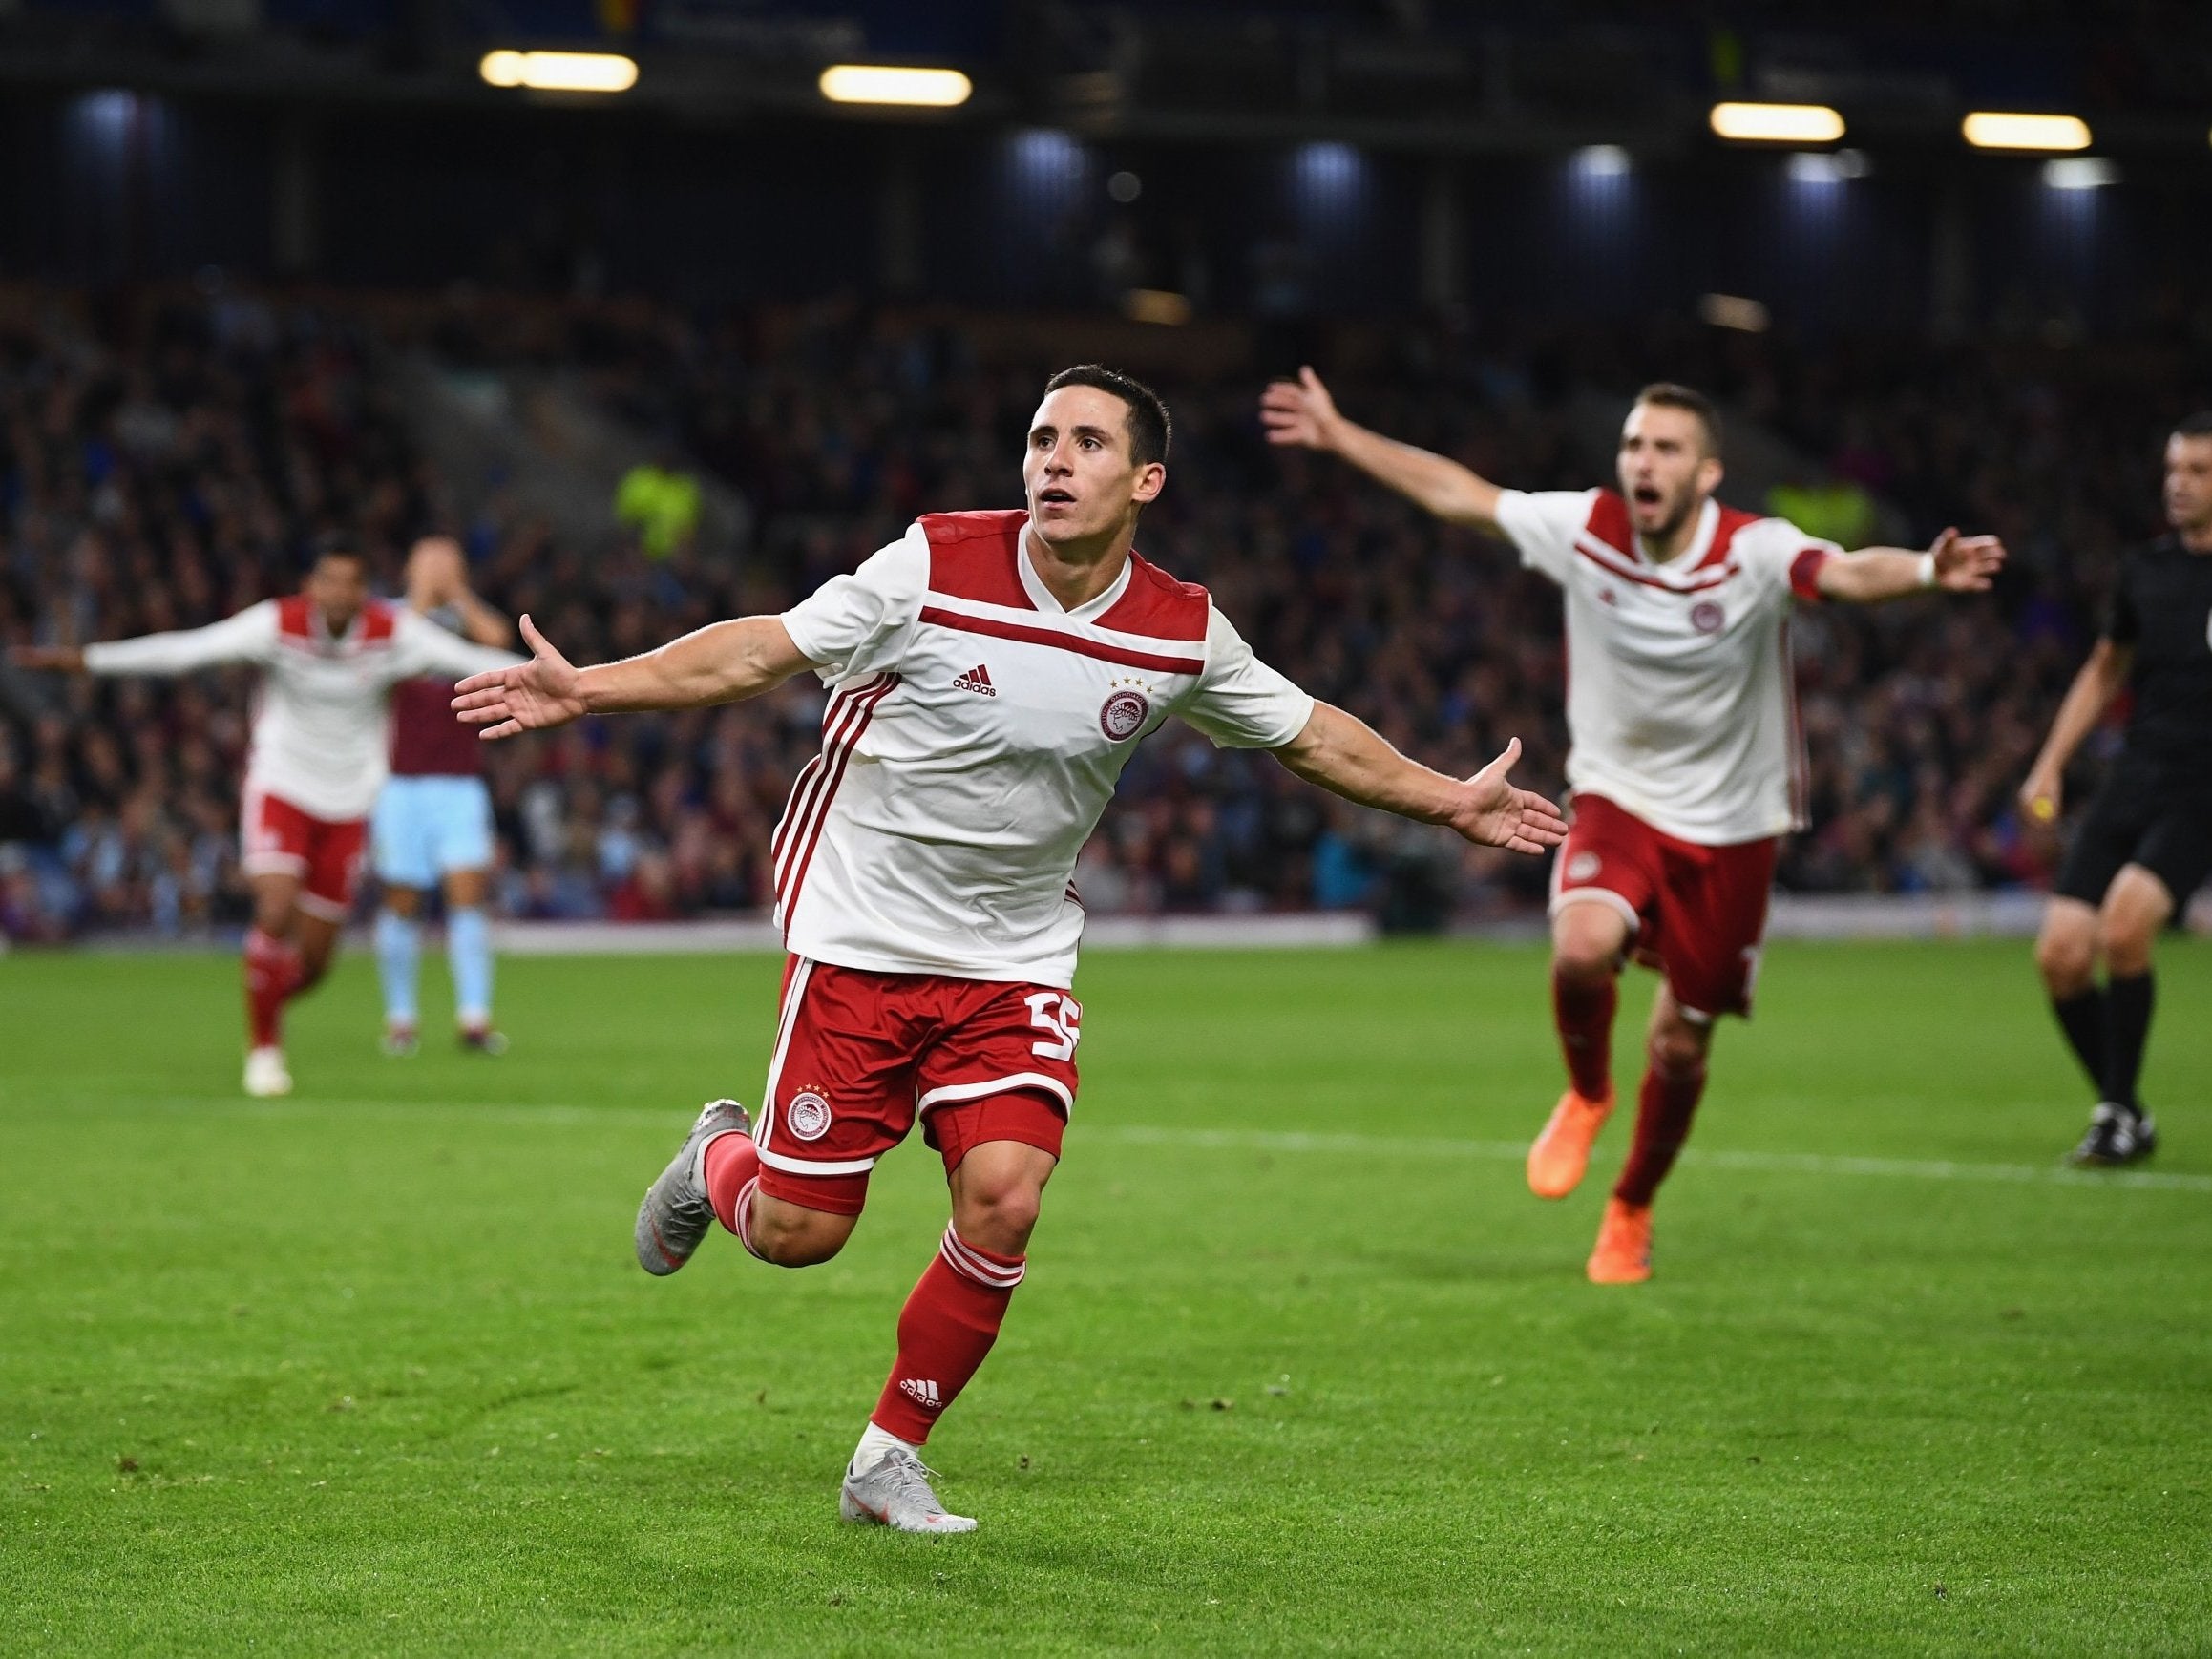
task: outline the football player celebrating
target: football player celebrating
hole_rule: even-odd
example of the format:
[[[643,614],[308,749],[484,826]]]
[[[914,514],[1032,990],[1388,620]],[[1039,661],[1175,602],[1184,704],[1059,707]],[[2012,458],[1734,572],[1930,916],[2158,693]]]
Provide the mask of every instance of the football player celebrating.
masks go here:
[[[2058,816],[2065,766],[2120,690],[2131,690],[2133,703],[2120,753],[2075,834],[2038,938],[2036,959],[2059,1023],[2099,1096],[2089,1128],[2073,1155],[2075,1163],[2117,1166],[2147,1157],[2157,1146],[2154,1122],[2138,1097],[2138,1081],[2153,1013],[2153,940],[2212,871],[2212,411],[2185,420],[2167,439],[2163,494],[2170,534],[2125,556],[2102,634],[2067,694],[2020,795],[2031,819],[2048,825]],[[2100,988],[2095,976],[2101,956],[2107,978]]]
[[[1652,1202],[1686,1137],[1703,1088],[1715,1020],[1749,1013],[1780,837],[1802,824],[1802,768],[1786,631],[1793,601],[1880,601],[1935,587],[1967,594],[1987,589],[2005,554],[1997,540],[1945,532],[1926,553],[1876,547],[1851,556],[1781,521],[1722,507],[1713,497],[1723,477],[1718,413],[1703,394],[1675,384],[1646,387],[1630,409],[1617,448],[1617,489],[1531,494],[1499,488],[1458,463],[1364,430],[1343,416],[1312,368],[1265,391],[1261,414],[1272,442],[1336,452],[1444,520],[1501,533],[1565,594],[1572,827],[1555,866],[1551,904],[1553,1005],[1570,1083],[1528,1153],[1527,1181],[1539,1197],[1563,1198],[1583,1179],[1595,1138],[1614,1106],[1610,1050],[1620,969],[1631,954],[1663,974],[1651,1018],[1633,1144],[1586,1269],[1594,1283],[1640,1282],[1651,1275]]]
[[[1551,805],[1507,781],[1518,744],[1470,779],[1447,778],[1405,758],[1358,720],[1316,701],[1258,661],[1202,588],[1178,581],[1132,551],[1139,514],[1165,485],[1169,416],[1156,394],[1127,376],[1087,365],[1053,377],[1025,439],[1025,511],[937,514],[786,613],[719,622],[637,659],[578,670],[522,619],[534,662],[463,682],[455,706],[494,737],[558,725],[587,713],[699,706],[755,696],[809,669],[830,687],[821,751],[798,778],[772,843],[776,914],[790,951],[774,1048],[756,1124],[733,1101],[711,1102],[643,1202],[634,1235],[640,1265],[656,1275],[682,1269],[717,1220],[761,1260],[794,1268],[834,1257],[856,1225],[874,1165],[919,1122],[948,1172],[951,1222],[898,1320],[895,1364],[843,1479],[845,1518],[917,1532],[968,1531],[975,1522],[944,1511],[918,1455],[930,1430],[984,1361],[1025,1269],[1025,1251],[1075,1099],[1082,1010],[1069,993],[1085,916],[1069,876],[1136,743],[1175,714],[1225,746],[1269,748],[1291,771],[1352,799],[1531,855],[1556,843],[1566,828]]]
[[[301,594],[266,600],[205,627],[85,646],[21,648],[14,658],[23,666],[114,675],[175,675],[229,663],[250,663],[263,671],[252,730],[242,808],[242,863],[253,891],[253,918],[242,951],[249,1044],[242,1083],[249,1096],[279,1096],[293,1087],[280,1035],[284,1007],[325,976],[349,908],[367,838],[369,815],[387,774],[387,704],[393,684],[431,672],[455,678],[518,661],[512,654],[471,645],[406,608],[369,597],[361,554],[339,540],[321,544]]]

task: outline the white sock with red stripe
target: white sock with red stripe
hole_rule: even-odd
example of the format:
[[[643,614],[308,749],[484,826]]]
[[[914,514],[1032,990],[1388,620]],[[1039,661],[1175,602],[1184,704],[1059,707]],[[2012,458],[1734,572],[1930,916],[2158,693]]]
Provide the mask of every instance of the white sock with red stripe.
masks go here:
[[[918,1281],[902,1311],[897,1326],[898,1354],[871,1420],[873,1425],[914,1447],[924,1442],[940,1413],[952,1403],[981,1365],[995,1342],[1013,1292],[1025,1274],[1025,1257],[1001,1255],[967,1243],[948,1225],[937,1256]]]

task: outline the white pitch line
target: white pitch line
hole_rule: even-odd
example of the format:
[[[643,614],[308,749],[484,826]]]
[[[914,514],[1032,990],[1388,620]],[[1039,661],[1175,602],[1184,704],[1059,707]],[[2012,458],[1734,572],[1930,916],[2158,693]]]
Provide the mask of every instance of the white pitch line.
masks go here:
[[[1765,1173],[2212,1192],[2212,1175],[2138,1170],[2083,1170],[2056,1165],[2046,1166],[1863,1156],[1688,1147],[1679,1155],[1682,1164],[1717,1169]],[[317,1117],[407,1119],[436,1118],[564,1126],[647,1123],[681,1127],[689,1109],[484,1102],[358,1100],[300,1098],[264,1101],[176,1096],[99,1099],[97,1104],[263,1118]],[[1079,1114],[1073,1129],[1077,1139],[1135,1145],[1169,1145],[1202,1149],[1435,1159],[1453,1158],[1518,1163],[1527,1157],[1527,1143],[1427,1137],[1087,1124]],[[23,1092],[0,1088],[0,1103],[24,1103]]]

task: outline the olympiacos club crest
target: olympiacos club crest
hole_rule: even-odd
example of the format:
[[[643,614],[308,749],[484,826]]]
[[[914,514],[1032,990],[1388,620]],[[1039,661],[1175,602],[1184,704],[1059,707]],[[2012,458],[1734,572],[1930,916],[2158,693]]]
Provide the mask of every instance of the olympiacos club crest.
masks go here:
[[[1099,717],[1102,729],[1109,739],[1119,743],[1132,736],[1141,729],[1149,714],[1149,702],[1143,692],[1125,687],[1111,692],[1103,704]]]
[[[817,1141],[828,1131],[832,1119],[831,1107],[822,1094],[808,1090],[793,1097],[785,1109],[785,1126],[795,1139],[806,1142]]]

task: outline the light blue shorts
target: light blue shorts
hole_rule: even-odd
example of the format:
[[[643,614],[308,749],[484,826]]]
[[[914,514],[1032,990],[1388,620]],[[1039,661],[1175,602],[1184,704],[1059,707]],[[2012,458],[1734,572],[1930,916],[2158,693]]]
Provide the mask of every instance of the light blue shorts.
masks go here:
[[[451,872],[487,869],[494,863],[493,816],[489,791],[482,779],[463,776],[395,776],[387,781],[375,806],[371,826],[374,870],[385,884],[422,889],[433,889]]]

